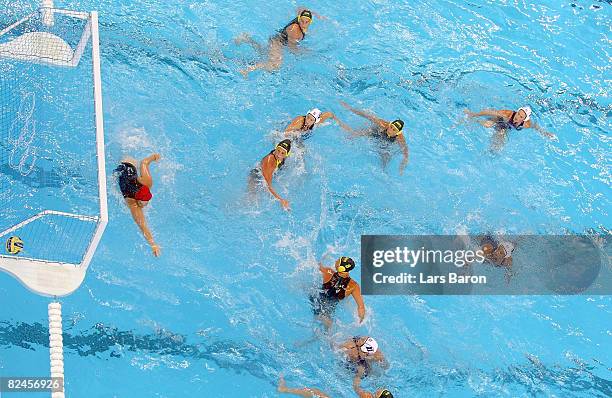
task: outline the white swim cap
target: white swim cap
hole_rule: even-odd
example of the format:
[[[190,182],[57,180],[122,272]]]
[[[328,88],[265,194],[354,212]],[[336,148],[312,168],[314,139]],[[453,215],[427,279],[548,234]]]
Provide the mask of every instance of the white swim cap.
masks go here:
[[[530,120],[530,115],[531,117],[532,112],[531,108],[529,106],[526,106],[519,108],[517,112],[522,110],[525,112],[526,116],[525,121],[526,121]]]
[[[310,110],[306,113],[312,115],[315,119],[315,123],[318,123],[320,120],[321,116],[321,112],[318,108],[314,108]]]
[[[369,354],[373,354],[377,352],[378,348],[378,346],[377,341],[370,337],[368,337],[364,344],[360,347],[360,350],[365,353]]]

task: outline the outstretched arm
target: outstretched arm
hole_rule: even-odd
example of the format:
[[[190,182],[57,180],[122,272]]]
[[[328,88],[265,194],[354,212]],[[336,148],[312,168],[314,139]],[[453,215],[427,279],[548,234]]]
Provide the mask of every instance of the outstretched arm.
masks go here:
[[[532,123],[532,124],[530,127],[534,128],[539,134],[549,139],[553,139],[555,140],[557,139],[556,135],[543,129],[541,126],[536,123]]]
[[[469,117],[478,117],[483,116],[498,117],[503,118],[501,117],[506,117],[508,111],[504,110],[500,110],[486,109],[476,113],[470,111],[466,109],[465,111],[464,109],[465,114]]]
[[[360,286],[355,282],[355,287],[353,291],[351,293],[357,305],[358,309],[358,314],[360,321],[360,323],[363,322],[365,315],[365,307],[362,295],[361,294]]]
[[[272,185],[272,178],[274,167],[270,162],[275,160],[266,157],[262,162],[262,174],[265,180],[267,187],[269,191],[275,198],[279,200],[283,209],[288,210],[289,208],[289,202],[281,197],[274,189]]]
[[[295,117],[285,129],[284,133],[286,138],[287,137],[292,135],[294,135],[290,133],[297,131],[302,127],[303,123],[302,116],[297,116],[299,117]]]
[[[145,238],[151,247],[153,251],[154,256],[158,257],[160,254],[160,250],[159,246],[155,242],[153,236],[148,226],[143,212],[141,208],[133,201],[128,201],[127,203],[130,210],[132,216],[134,220],[142,232]]]
[[[398,143],[402,149],[403,157],[402,161],[400,165],[400,175],[402,175],[407,164],[408,164],[409,154],[409,150],[403,133],[398,138]]]
[[[388,369],[390,365],[389,364],[384,355],[381,351],[378,351],[375,355],[375,360],[380,364],[383,369]]]
[[[344,101],[340,101],[341,105],[342,105],[347,109],[352,112],[373,122],[381,126],[386,128],[388,126],[389,122],[379,118],[376,116],[368,112],[356,109],[352,107],[345,102]]]
[[[320,390],[314,388],[306,387],[298,389],[296,388],[291,388],[287,387],[283,376],[281,375],[279,379],[278,392],[292,394],[304,397],[311,398],[317,397],[324,398],[330,398],[330,396]]]
[[[336,121],[341,128],[346,131],[350,133],[354,133],[353,129],[349,126],[340,120],[334,113],[330,112],[324,112],[321,116],[320,123],[330,118],[331,118]]]
[[[333,270],[331,268],[327,267],[325,267],[320,261],[319,266],[319,271],[323,274],[328,273],[333,274]]]
[[[357,374],[354,378],[353,381],[353,388],[355,392],[359,398],[372,398],[372,394],[362,389],[360,385],[361,383],[361,378],[363,377],[364,371],[363,367],[359,366]]]
[[[325,111],[327,112],[323,112],[320,117],[319,123],[322,123],[328,119],[333,118],[331,119],[336,119],[335,115],[331,112],[329,111]]]

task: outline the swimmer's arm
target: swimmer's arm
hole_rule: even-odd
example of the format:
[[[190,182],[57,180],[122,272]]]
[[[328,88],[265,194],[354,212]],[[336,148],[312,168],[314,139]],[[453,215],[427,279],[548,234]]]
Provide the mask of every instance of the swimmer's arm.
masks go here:
[[[339,345],[336,345],[334,346],[344,351],[346,351],[352,349],[355,345],[355,344],[352,339],[347,341]],[[333,342],[332,344],[334,344]]]
[[[291,133],[300,129],[301,125],[300,121],[302,117],[297,115],[285,129],[284,133],[286,138],[287,137],[292,135]]]
[[[372,394],[362,389],[361,388],[360,383],[361,385],[361,379],[364,373],[363,367],[359,367],[358,374],[354,377],[353,382],[353,388],[355,392],[359,398],[372,398]]]
[[[512,257],[508,258],[505,258],[502,262],[503,267],[504,265],[505,271],[505,279],[507,284],[509,284],[512,276],[513,276],[513,272],[512,267],[513,262]]]
[[[356,109],[352,107],[342,100],[340,103],[346,108],[357,115],[365,118],[369,120],[374,123],[386,128],[387,127],[389,123],[386,121],[377,117],[374,115],[368,112]]]
[[[275,161],[269,158],[270,154],[262,163],[262,174],[265,180],[267,187],[269,191],[274,197],[280,201],[284,199],[279,195],[278,195],[272,186],[272,177],[274,168],[270,164],[270,160]]]
[[[352,291],[351,293],[357,305],[358,309],[358,314],[360,321],[360,323],[363,322],[365,315],[365,307],[362,295],[361,294],[360,286],[356,283],[355,282],[355,287]]]
[[[552,139],[557,139],[556,135],[543,129],[541,126],[536,123],[531,123],[531,119],[530,121],[527,121],[526,128],[533,128],[541,135],[547,138]]]
[[[138,226],[141,230],[145,238],[153,250],[155,257],[159,256],[159,246],[155,242],[152,234],[146,222],[142,209],[135,204],[128,204],[131,214],[134,220]]]
[[[323,112],[320,117],[319,123],[322,123],[331,118],[332,119],[337,120],[336,116],[331,112],[329,111],[325,111],[327,112]]]
[[[390,365],[389,364],[382,352],[378,351],[376,354],[376,358],[375,358],[380,364],[383,369],[388,369]]]
[[[405,168],[408,163],[409,155],[409,151],[403,132],[399,138],[398,136],[398,142],[401,148],[402,148],[403,158],[402,162],[400,165],[400,175],[402,175]]]
[[[486,109],[479,112],[475,113],[465,109],[465,113],[470,117],[474,117],[487,116],[493,117],[506,118],[510,116],[512,112],[513,111],[501,110]]]
[[[350,133],[354,134],[354,132],[352,128],[340,120],[336,115],[331,112],[325,112],[321,117],[321,122],[329,118],[331,118],[336,121],[341,128],[346,131]]]
[[[321,263],[319,263],[319,269],[321,273],[333,273],[332,269],[328,267],[323,266],[323,264]]]

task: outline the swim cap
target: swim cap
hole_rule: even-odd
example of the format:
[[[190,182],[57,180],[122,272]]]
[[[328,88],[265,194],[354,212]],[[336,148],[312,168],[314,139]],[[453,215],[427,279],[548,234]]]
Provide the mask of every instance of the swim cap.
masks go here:
[[[391,125],[395,127],[397,130],[399,135],[400,132],[401,133],[404,126],[404,122],[401,120],[399,119],[397,119],[392,122],[391,121]]]
[[[532,112],[531,108],[529,106],[526,106],[519,108],[517,112],[522,110],[525,112],[526,116],[527,117],[523,120],[526,121],[530,120],[530,115],[531,117]]]
[[[126,162],[122,162],[113,172],[118,173],[123,175],[129,180],[136,180],[138,176],[137,170],[135,166],[131,163]]]
[[[312,15],[311,11],[307,10],[303,10],[299,15],[299,17],[305,17],[311,20],[312,20]]]
[[[355,263],[353,259],[349,257],[342,257],[339,259],[340,263],[337,269],[339,273],[340,272],[349,272],[353,269],[355,268]]]
[[[308,114],[312,115],[315,119],[315,123],[317,123],[320,121],[321,117],[321,112],[318,108],[314,108],[310,110],[309,110],[307,114],[308,116]]]
[[[278,148],[279,147],[285,149],[287,153],[287,155],[289,155],[291,148],[291,141],[288,139],[286,139],[278,143],[276,147]]]
[[[381,393],[375,398],[393,398],[393,395],[389,390],[385,389],[381,391]]]
[[[360,348],[361,351],[368,354],[372,354],[376,353],[378,349],[378,345],[376,341],[372,337],[368,337],[366,341],[364,343]]]
[[[151,200],[152,199],[152,195],[149,189],[146,185],[144,185],[134,194],[134,199],[141,201],[147,202]]]

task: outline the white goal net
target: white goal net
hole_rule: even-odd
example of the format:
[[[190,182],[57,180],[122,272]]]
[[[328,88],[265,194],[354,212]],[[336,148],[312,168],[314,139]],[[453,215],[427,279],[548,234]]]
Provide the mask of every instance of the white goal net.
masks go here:
[[[0,268],[12,274],[31,289],[40,294],[55,296],[68,295],[80,285],[107,223],[106,195],[97,14],[43,8],[17,21],[6,25],[0,32]]]

